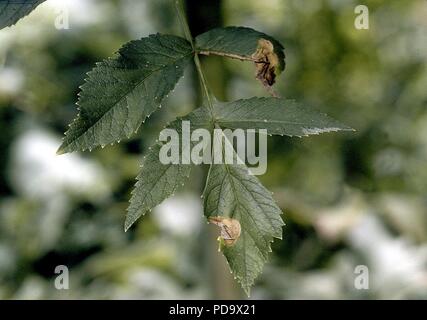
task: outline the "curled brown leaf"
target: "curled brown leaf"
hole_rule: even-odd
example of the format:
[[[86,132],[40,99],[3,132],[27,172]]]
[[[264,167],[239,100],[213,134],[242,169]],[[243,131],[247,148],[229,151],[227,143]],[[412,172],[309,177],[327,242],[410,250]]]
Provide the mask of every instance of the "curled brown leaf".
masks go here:
[[[274,46],[272,42],[268,40],[262,38],[258,40],[258,46],[256,52],[252,56],[256,66],[256,78],[260,80],[265,87],[271,87],[275,83],[276,75],[276,69],[279,64],[279,59],[277,55],[274,51]]]

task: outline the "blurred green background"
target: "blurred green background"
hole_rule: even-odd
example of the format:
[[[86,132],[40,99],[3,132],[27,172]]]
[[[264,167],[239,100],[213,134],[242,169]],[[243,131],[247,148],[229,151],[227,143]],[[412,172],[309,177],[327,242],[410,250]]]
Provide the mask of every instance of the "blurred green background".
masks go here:
[[[269,138],[268,168],[261,180],[269,188],[284,211],[285,226],[283,241],[275,241],[270,259],[252,291],[252,299],[372,299],[427,298],[427,13],[427,1],[375,0],[363,1],[370,9],[370,30],[357,30],[354,26],[356,0],[248,0],[198,1],[187,1],[191,27],[194,35],[220,25],[245,25],[272,35],[285,44],[288,68],[278,79],[276,89],[281,95],[313,106],[356,129],[356,133],[328,134],[303,139],[276,137]],[[123,225],[126,207],[142,156],[167,122],[195,108],[201,100],[194,71],[189,70],[165,104],[138,133],[134,139],[91,152],[58,156],[54,155],[67,125],[77,114],[75,103],[79,86],[94,63],[112,55],[125,42],[157,32],[182,35],[171,0],[48,0],[15,27],[0,31],[0,299],[126,299],[166,299],[245,298],[232,278],[221,254],[217,252],[217,229],[207,225],[202,215],[200,196],[204,177],[203,169],[195,171],[180,192],[140,220],[133,229],[124,234]],[[202,60],[209,82],[218,98],[229,100],[267,94],[255,78],[252,64],[210,57]],[[54,284],[56,265],[66,265],[70,271],[70,290],[56,290]],[[369,290],[357,290],[354,285],[358,264],[369,267]],[[56,30],[55,21],[64,3],[68,9],[70,30]]]

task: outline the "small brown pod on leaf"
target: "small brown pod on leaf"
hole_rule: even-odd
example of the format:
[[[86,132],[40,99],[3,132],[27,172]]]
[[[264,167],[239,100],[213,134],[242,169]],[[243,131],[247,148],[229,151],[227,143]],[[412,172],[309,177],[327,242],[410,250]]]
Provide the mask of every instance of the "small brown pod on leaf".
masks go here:
[[[219,216],[215,216],[213,217],[209,217],[209,222],[214,224],[220,227],[220,237],[223,241],[226,246],[233,246],[240,236],[241,232],[241,226],[238,220],[230,218]]]
[[[275,83],[275,79],[278,72],[279,61],[278,57],[274,51],[274,47],[272,42],[268,40],[260,38],[258,42],[258,47],[256,52],[251,56],[255,60],[256,68],[256,78],[260,80],[266,87],[270,87]]]

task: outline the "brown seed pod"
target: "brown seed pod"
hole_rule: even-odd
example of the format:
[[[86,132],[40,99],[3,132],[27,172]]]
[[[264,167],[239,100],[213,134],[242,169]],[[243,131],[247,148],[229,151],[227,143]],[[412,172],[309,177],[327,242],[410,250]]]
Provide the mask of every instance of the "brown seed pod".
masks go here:
[[[241,232],[241,226],[238,220],[230,218],[219,216],[215,216],[213,217],[209,217],[209,222],[214,224],[220,227],[220,236],[223,241],[225,245],[230,246],[234,245],[240,236]]]

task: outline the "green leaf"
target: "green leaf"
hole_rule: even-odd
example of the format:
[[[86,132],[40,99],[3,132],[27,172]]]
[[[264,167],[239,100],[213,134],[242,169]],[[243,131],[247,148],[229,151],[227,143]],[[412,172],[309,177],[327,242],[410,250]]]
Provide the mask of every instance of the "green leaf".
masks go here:
[[[145,157],[139,174],[137,178],[138,182],[136,184],[132,194],[125,221],[125,232],[132,226],[134,222],[147,212],[175,193],[177,189],[189,176],[191,167],[190,165],[174,164],[164,165],[159,160],[159,154],[162,144],[156,143],[150,150]]]
[[[223,28],[216,28],[211,30],[196,37],[195,42],[197,51],[201,54],[210,55],[218,55],[243,60],[251,61],[255,63],[257,71],[256,76],[264,85],[269,86],[274,84],[276,76],[280,74],[285,68],[285,59],[284,48],[281,43],[270,36],[252,29],[244,27],[227,27]]]
[[[177,164],[164,164],[160,162],[159,157],[161,147],[164,143],[158,142],[152,147],[151,147],[143,162],[141,170],[137,178],[137,182],[133,191],[129,206],[127,212],[125,223],[125,230],[128,230],[136,220],[166,199],[174,194],[179,186],[183,185],[184,180],[189,176],[191,168],[191,164],[182,164],[182,161]],[[183,118],[180,118],[171,123],[167,128],[176,130],[181,139],[183,134],[182,129],[182,121],[190,121],[190,133],[197,128],[211,128],[211,120],[210,115],[206,108],[199,108]]]
[[[118,142],[122,139],[130,137],[153,111],[161,105],[162,101],[175,86],[178,81],[183,75],[184,68],[191,60],[193,53],[190,43],[182,38],[174,36],[158,34],[127,43],[119,51],[117,57],[107,59],[100,63],[89,73],[85,83],[81,88],[78,104],[80,112],[78,116],[71,125],[58,152],[62,153],[88,149]]]
[[[2,0],[0,3],[0,29],[14,25],[17,21],[26,16],[30,13],[39,5],[46,0]]]
[[[305,136],[336,131],[352,131],[353,129],[336,121],[325,114],[319,112],[312,108],[293,100],[289,100],[280,98],[253,98],[238,100],[233,102],[216,104],[215,111],[215,122],[221,126],[233,129],[266,129],[269,135]]]
[[[216,164],[211,165],[204,192],[204,205],[205,215],[210,219],[214,217],[224,217],[236,220],[240,223],[241,230],[240,235],[233,244],[228,244],[220,239],[220,248],[225,256],[234,275],[248,296],[255,279],[261,272],[271,249],[270,245],[274,238],[281,239],[283,222],[281,216],[282,212],[272,198],[271,194],[259,181],[255,176],[249,175],[247,167],[243,164]]]

